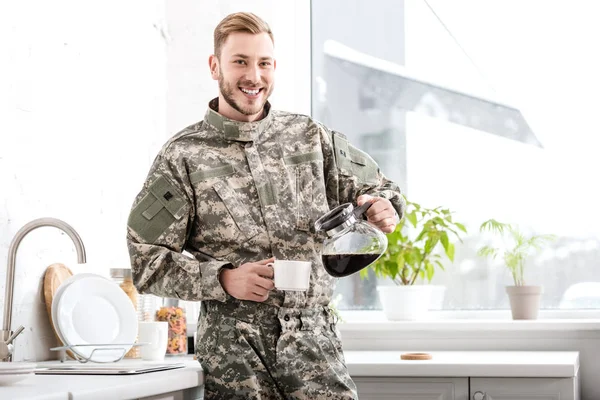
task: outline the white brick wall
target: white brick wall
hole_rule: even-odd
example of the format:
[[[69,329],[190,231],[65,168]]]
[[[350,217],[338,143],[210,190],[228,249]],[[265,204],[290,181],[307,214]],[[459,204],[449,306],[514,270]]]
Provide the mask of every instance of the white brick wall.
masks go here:
[[[114,0],[79,2],[74,0],[36,1],[1,2],[0,14],[0,307],[4,302],[7,249],[15,233],[27,222],[39,217],[56,217],[72,225],[82,236],[90,263],[101,269],[128,266],[129,261],[124,239],[126,218],[132,202],[158,149],[176,131],[202,118],[208,100],[216,95],[217,85],[209,76],[207,60],[212,50],[212,31],[220,19],[230,12],[241,10],[253,11],[267,20],[275,31],[278,62],[277,88],[272,99],[275,108],[310,113],[310,33],[308,0],[282,2],[267,0],[214,2],[150,0]],[[40,228],[26,237],[18,251],[12,328],[23,324],[27,330],[18,338],[15,360],[44,360],[52,356],[48,348],[55,344],[44,307],[41,282],[45,268],[55,262],[75,264],[75,250],[69,238],[54,228]]]

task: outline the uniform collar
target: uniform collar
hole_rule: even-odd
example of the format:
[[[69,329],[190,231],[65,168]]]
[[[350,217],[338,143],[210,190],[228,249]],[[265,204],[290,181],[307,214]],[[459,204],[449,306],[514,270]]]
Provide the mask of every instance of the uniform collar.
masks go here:
[[[270,111],[271,106],[269,102],[266,102],[264,107],[265,117],[260,120],[252,122],[242,122],[232,120],[223,116],[216,111],[218,108],[218,97],[209,102],[209,106],[205,116],[205,121],[212,126],[227,139],[241,141],[253,141],[257,139],[260,134],[264,131],[269,124],[272,117]]]

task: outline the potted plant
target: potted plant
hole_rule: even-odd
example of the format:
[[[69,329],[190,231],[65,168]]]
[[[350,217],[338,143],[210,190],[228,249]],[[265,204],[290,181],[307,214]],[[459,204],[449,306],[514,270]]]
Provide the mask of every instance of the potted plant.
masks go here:
[[[397,226],[394,232],[387,235],[388,245],[386,252],[375,262],[368,267],[360,271],[361,278],[368,278],[368,271],[372,269],[377,277],[391,279],[396,285],[377,287],[385,315],[390,320],[412,320],[419,319],[426,315],[431,299],[431,285],[416,284],[418,280],[422,282],[430,282],[438,268],[444,270],[443,260],[454,261],[455,247],[455,240],[461,240],[461,232],[468,232],[463,224],[453,221],[453,213],[447,209],[439,207],[430,209],[413,202],[408,201],[404,217]]]
[[[527,236],[516,227],[491,219],[481,224],[480,228],[481,232],[489,231],[509,240],[503,248],[486,245],[479,249],[478,255],[494,259],[501,254],[505,265],[511,273],[514,285],[505,287],[509,298],[513,319],[536,319],[538,315],[540,299],[544,289],[540,286],[533,286],[527,285],[524,278],[525,262],[532,253],[541,249],[543,245],[555,239],[554,235],[543,234]]]

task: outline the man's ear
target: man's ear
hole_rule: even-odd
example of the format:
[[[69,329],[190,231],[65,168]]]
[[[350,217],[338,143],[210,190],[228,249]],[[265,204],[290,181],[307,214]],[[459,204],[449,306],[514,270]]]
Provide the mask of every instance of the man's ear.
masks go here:
[[[275,71],[276,67],[276,61],[274,58],[273,63],[273,68]]]
[[[219,78],[219,62],[218,58],[214,55],[210,55],[209,58],[208,63],[209,61],[209,67],[211,72],[211,76],[213,80],[218,80]]]

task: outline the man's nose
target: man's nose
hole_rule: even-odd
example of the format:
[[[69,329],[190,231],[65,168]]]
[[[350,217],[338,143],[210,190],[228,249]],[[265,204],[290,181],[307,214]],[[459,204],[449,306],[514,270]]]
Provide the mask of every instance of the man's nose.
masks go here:
[[[260,70],[258,66],[252,66],[248,69],[246,78],[250,81],[256,84],[260,83],[261,81],[261,77]]]

